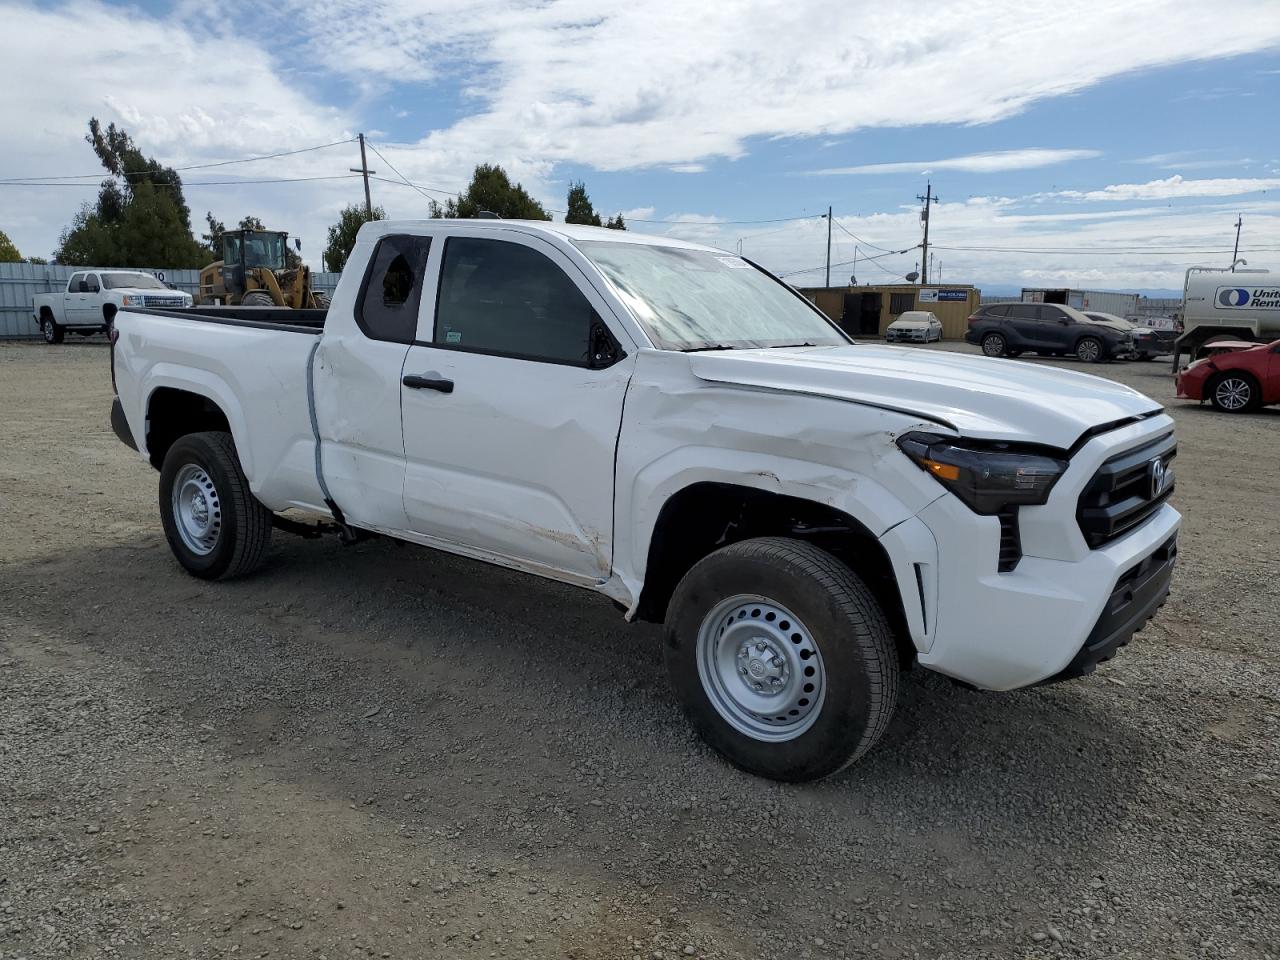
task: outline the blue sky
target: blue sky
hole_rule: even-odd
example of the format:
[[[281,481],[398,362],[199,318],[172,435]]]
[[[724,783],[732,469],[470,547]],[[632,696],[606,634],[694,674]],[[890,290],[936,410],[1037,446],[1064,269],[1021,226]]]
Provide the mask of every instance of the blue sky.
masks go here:
[[[832,260],[848,261],[859,245],[859,280],[889,280],[913,268],[919,251],[876,257],[920,242],[917,195],[930,179],[940,199],[930,237],[945,280],[999,289],[1044,284],[1147,290],[1178,287],[1186,265],[1229,261],[1235,217],[1243,214],[1242,246],[1252,263],[1280,265],[1280,140],[1273,117],[1280,88],[1280,6],[1270,0],[1220,0],[1211,19],[1181,0],[1093,2],[967,0],[934,4],[923,32],[916,14],[863,0],[745,0],[700,6],[669,0],[639,5],[618,0],[281,0],[265,8],[249,0],[224,0],[215,32],[253,21],[255,32],[209,36],[206,4],[181,1],[32,3],[1,0],[0,76],[21,102],[6,104],[0,178],[94,173],[97,162],[81,139],[88,115],[121,123],[156,158],[178,166],[296,149],[365,133],[400,173],[429,190],[457,190],[478,162],[500,162],[551,209],[562,209],[568,181],[583,178],[599,210],[626,214],[635,227],[737,248],[800,284],[820,283],[826,251],[826,207],[837,214]],[[360,193],[358,180],[200,186],[216,176],[193,171],[186,176],[192,210],[230,220],[251,212],[304,238],[304,255],[317,262],[327,224]],[[25,252],[47,255],[96,178],[78,187],[0,186],[0,224]],[[277,160],[218,168],[218,181],[341,175],[358,160],[351,144]],[[424,196],[405,185],[375,181],[374,196],[395,217],[425,213]],[[381,176],[399,180],[380,157],[370,155]]]

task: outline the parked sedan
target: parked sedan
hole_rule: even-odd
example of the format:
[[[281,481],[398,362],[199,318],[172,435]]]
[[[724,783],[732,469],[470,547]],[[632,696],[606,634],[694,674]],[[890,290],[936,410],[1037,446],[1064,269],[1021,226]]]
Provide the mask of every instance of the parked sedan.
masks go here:
[[[903,341],[928,343],[942,340],[942,322],[930,311],[908,311],[903,313],[886,328],[885,339],[889,342]]]
[[[1218,410],[1230,413],[1250,412],[1266,404],[1280,403],[1280,340],[1267,344],[1262,344],[1197,360],[1177,375],[1177,397],[1210,402]]]
[[[1026,350],[1053,357],[1073,354],[1083,362],[1098,362],[1130,355],[1135,347],[1131,333],[1093,322],[1081,312],[1067,305],[1026,303],[985,304],[969,318],[965,338],[967,342],[980,345],[983,353],[991,357],[1016,357]]]
[[[1156,331],[1113,314],[1097,311],[1084,311],[1085,317],[1098,324],[1122,332],[1128,332],[1134,339],[1134,350],[1129,359],[1142,360],[1150,360],[1160,355],[1171,352],[1162,342]]]

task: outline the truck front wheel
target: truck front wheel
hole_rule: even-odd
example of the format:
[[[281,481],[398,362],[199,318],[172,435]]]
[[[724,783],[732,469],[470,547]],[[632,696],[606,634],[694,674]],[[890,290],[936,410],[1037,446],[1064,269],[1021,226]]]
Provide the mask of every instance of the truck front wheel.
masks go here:
[[[683,577],[671,600],[664,628],[664,653],[671,681],[692,724],[712,747],[747,772],[787,782],[814,780],[836,772],[864,755],[884,734],[896,704],[899,670],[892,634],[882,610],[864,583],[834,556],[803,541],[781,538],[759,538],[731,544],[702,559]]]
[[[193,576],[210,580],[238,577],[252,572],[262,562],[271,538],[271,513],[253,496],[241,467],[231,435],[225,432],[205,432],[182,435],[167,452],[162,467],[159,486],[159,506],[166,538],[178,562]]]

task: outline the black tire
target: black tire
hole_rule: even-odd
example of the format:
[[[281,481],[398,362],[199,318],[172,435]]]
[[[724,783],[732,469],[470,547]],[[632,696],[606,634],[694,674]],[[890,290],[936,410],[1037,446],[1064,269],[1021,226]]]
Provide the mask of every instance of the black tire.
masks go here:
[[[1256,379],[1249,374],[1241,371],[1229,370],[1217,375],[1208,385],[1208,398],[1215,409],[1225,413],[1241,413],[1252,412],[1261,406],[1261,388]]]
[[[264,558],[271,539],[272,515],[252,494],[240,465],[232,436],[225,432],[203,432],[181,436],[165,455],[159,483],[159,506],[166,538],[177,560],[191,575],[208,580],[227,579],[247,575],[259,566]],[[180,520],[175,514],[175,481],[189,464],[200,469],[211,486],[206,512],[217,520],[218,528],[208,553],[197,552],[185,542],[179,528]]]
[[[54,345],[63,343],[65,335],[65,329],[54,322],[51,318],[46,316],[41,319],[41,332],[46,343]]]
[[[1086,337],[1080,339],[1076,344],[1074,352],[1077,359],[1082,362],[1099,363],[1106,359],[1105,349],[1102,341],[1095,337]]]
[[[1019,349],[1007,349],[1005,355],[1010,358],[1016,358],[1022,355],[1023,350]]]
[[[241,301],[241,305],[247,307],[271,307],[275,306],[274,300],[269,292],[262,290],[254,290],[244,294]]]
[[[1006,355],[1007,349],[1007,341],[1003,334],[995,332],[990,332],[982,336],[980,343],[981,348],[984,355],[990,357],[1001,357]]]
[[[883,736],[895,709],[899,679],[899,665],[893,637],[885,615],[867,586],[847,567],[829,553],[801,541],[783,538],[758,538],[735,543],[714,552],[695,564],[676,587],[664,623],[664,654],[671,681],[689,719],[707,743],[735,765],[754,774],[786,782],[810,781],[833,774],[860,758]],[[755,603],[775,604],[792,612],[797,622],[793,627],[808,632],[820,658],[822,697],[807,728],[789,740],[769,741],[741,731],[729,722],[711,698],[699,667],[698,649],[703,626],[717,609],[741,596],[748,607]],[[779,617],[784,636],[792,627]],[[812,663],[804,649],[798,650],[805,663]],[[795,682],[805,683],[797,672]]]

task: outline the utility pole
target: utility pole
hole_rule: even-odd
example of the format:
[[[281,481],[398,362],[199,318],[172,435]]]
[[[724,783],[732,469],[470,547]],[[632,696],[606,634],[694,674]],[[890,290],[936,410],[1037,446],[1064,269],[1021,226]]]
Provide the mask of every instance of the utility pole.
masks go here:
[[[1237,223],[1235,224],[1236,230],[1235,244],[1233,250],[1233,261],[1230,269],[1234,274],[1237,261],[1240,234],[1242,223],[1242,215],[1238,215]]]
[[[937,201],[938,197],[931,195],[931,183],[927,182],[926,195],[922,196],[917,195],[917,199],[924,202],[924,208],[921,215],[924,226],[921,260],[921,266],[923,273],[920,279],[921,285],[926,285],[928,281],[928,245],[930,212],[931,204]]]
[[[373,220],[369,179],[370,174],[376,174],[377,170],[370,170],[367,165],[365,142],[365,135],[361,132],[358,136],[361,158],[361,168],[349,168],[351,172],[361,173],[363,177],[366,219],[369,221]]]
[[[832,237],[832,208],[829,204],[827,216],[828,226],[826,265],[826,276],[825,287],[830,288],[831,245]]]

